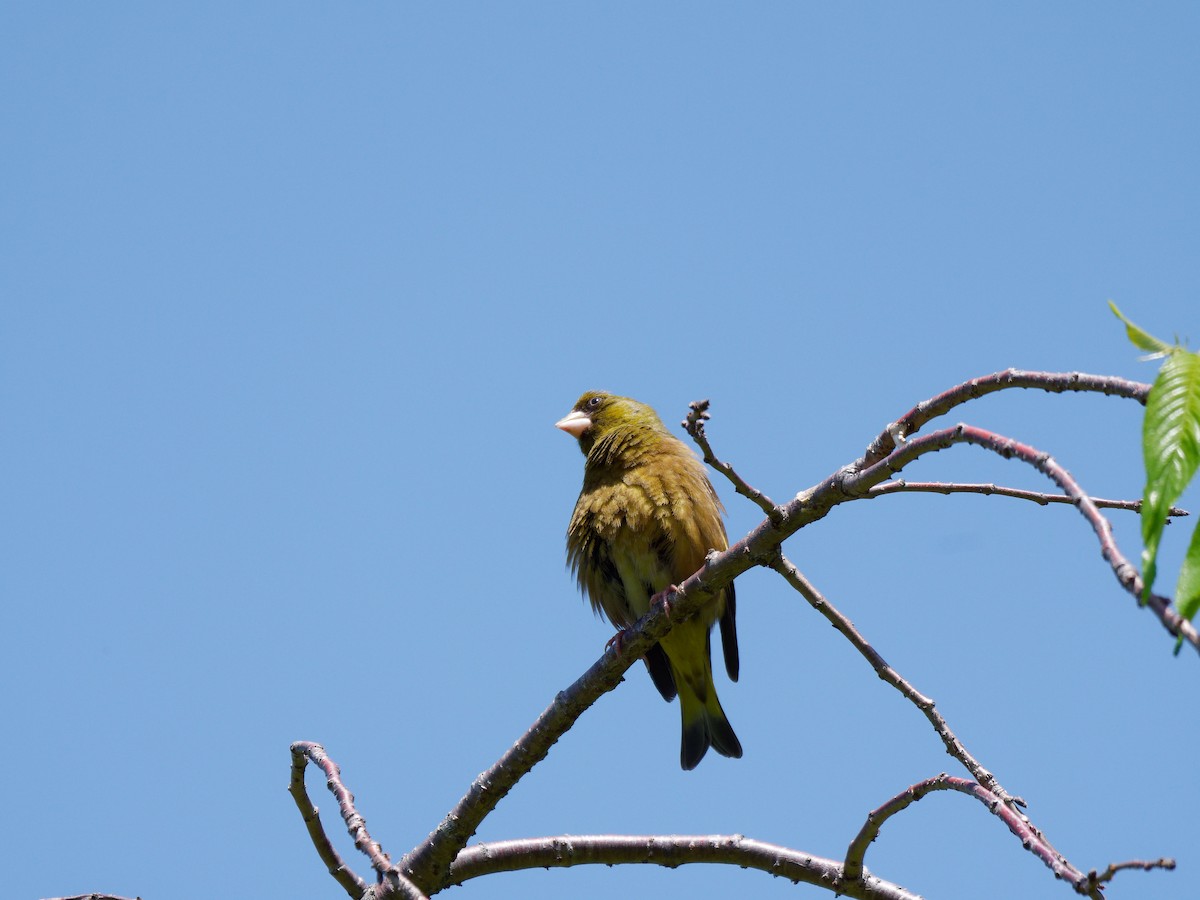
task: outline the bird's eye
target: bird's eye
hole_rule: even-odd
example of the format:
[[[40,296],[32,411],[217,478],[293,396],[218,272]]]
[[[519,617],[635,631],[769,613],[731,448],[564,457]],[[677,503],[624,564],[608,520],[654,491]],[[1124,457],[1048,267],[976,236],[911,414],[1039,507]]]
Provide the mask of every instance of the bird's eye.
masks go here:
[[[590,409],[595,409],[600,405],[601,399],[600,397],[592,397],[587,403],[587,407]]]

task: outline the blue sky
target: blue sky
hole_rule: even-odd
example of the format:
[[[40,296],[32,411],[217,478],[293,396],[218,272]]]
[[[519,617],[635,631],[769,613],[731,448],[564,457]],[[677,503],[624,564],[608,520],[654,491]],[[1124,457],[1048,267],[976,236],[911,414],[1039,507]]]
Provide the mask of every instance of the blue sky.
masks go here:
[[[786,499],[857,456],[883,425],[951,384],[1009,366],[1153,378],[1104,304],[1111,298],[1152,333],[1198,339],[1200,14],[1193,4],[364,4],[9,4],[0,15],[0,294],[5,642],[0,703],[10,774],[0,818],[0,896],[35,898],[99,891],[164,900],[202,896],[337,897],[286,792],[291,740],[320,740],[341,766],[375,838],[396,856],[426,836],[469,785],[602,650],[611,628],[593,618],[564,567],[563,533],[581,478],[582,456],[552,425],[586,388],[636,395],[676,423],[693,399],[711,398],[715,449],[773,498]],[[1197,664],[1119,589],[1077,513],[999,498],[899,496],[844,507],[787,542],[786,552],[941,711],[974,754],[1018,795],[1056,846],[1084,870],[1131,858],[1178,857],[1179,872],[1119,875],[1110,896],[1192,897],[1199,858],[1194,835]],[[718,686],[747,755],[678,770],[678,717],[639,670],[597,704],[482,826],[479,839],[590,832],[737,833],[838,857],[872,808],[915,781],[957,768],[927,724],[773,574],[751,571],[739,583],[742,680]],[[1002,827],[964,796],[935,795],[889,823],[866,860],[874,872],[929,897],[1070,896]],[[1139,407],[1102,396],[991,396],[954,414],[1048,450],[1097,496],[1140,494]],[[738,869],[622,867],[504,875],[455,889],[455,897],[817,895]],[[1019,465],[964,446],[919,462],[910,478],[1047,486]],[[758,512],[719,481],[734,539],[758,523]],[[1191,524],[1168,533],[1162,562],[1168,590]],[[1137,519],[1114,512],[1118,540],[1136,558]]]

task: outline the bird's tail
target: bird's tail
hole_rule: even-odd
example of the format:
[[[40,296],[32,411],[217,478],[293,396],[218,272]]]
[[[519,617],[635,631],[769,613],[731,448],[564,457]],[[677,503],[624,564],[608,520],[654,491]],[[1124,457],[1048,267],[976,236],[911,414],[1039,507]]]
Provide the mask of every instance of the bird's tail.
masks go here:
[[[732,758],[740,758],[743,754],[741,745],[727,718],[718,698],[715,687],[709,674],[704,698],[700,696],[685,679],[678,679],[678,687],[682,718],[681,767],[689,771],[698,765],[710,746],[720,754]]]

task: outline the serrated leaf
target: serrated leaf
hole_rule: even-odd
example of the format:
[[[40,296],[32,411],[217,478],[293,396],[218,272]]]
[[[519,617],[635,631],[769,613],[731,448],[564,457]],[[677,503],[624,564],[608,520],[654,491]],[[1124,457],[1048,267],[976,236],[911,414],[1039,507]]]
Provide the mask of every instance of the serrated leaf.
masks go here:
[[[1156,576],[1156,558],[1168,511],[1182,493],[1200,465],[1200,356],[1175,347],[1167,358],[1148,396],[1143,427],[1143,448],[1147,477],[1142,509],[1144,602],[1148,597]]]
[[[1187,619],[1193,619],[1200,610],[1200,524],[1193,533],[1188,550],[1181,568],[1175,595],[1175,605],[1180,614]]]
[[[1108,300],[1109,306],[1116,316],[1122,321],[1125,326],[1128,338],[1138,348],[1149,353],[1157,355],[1164,355],[1169,353],[1174,349],[1173,345],[1168,344],[1152,336],[1126,318],[1112,300]]]

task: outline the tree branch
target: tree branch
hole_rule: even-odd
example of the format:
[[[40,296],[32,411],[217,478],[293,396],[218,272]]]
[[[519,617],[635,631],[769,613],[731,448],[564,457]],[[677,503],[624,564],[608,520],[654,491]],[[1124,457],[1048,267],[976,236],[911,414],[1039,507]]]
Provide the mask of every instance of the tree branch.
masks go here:
[[[291,745],[292,763],[289,790],[301,814],[315,848],[331,874],[353,899],[361,897],[367,888],[367,883],[347,866],[333,847],[320,821],[318,809],[311,803],[304,781],[304,770],[309,760],[323,769],[327,777],[327,785],[338,801],[340,810],[356,846],[370,858],[377,871],[384,871],[389,865],[379,846],[372,841],[366,831],[365,822],[354,806],[354,798],[341,782],[339,767],[326,755],[323,746],[312,742],[298,741]]]
[[[1003,371],[969,380],[917,405],[895,422],[889,424],[869,445],[860,463],[862,468],[871,465],[893,452],[899,442],[916,432],[927,422],[970,400],[998,391],[1012,388],[1037,389],[1055,393],[1070,392],[1095,392],[1132,399],[1144,404],[1151,385],[1115,377],[1092,375],[1077,372],[1069,373],[1037,372],[1013,369]]]
[[[975,796],[1002,805],[1002,810],[992,809],[1022,840],[1025,847],[1040,857],[1060,877],[1075,885],[1078,892],[1093,895],[1093,889],[1081,890],[1079,886],[1086,881],[1086,876],[1055,849],[1019,808],[1025,805],[1023,800],[1010,794],[999,783],[995,776],[975,759],[936,709],[934,701],[921,693],[889,665],[844,615],[837,610],[793,564],[781,554],[771,567],[777,571],[865,657],[881,679],[894,687],[926,716],[945,745],[947,753],[963,764],[975,779],[982,793]],[[964,786],[974,783],[942,775],[945,784],[936,783],[938,778],[915,786],[881,807],[885,819],[932,790],[954,789],[968,792]],[[846,858],[846,878],[856,878],[865,852],[865,844],[873,840],[879,827],[870,832],[868,827],[880,810],[868,817],[868,824],[851,845]],[[901,805],[895,805],[906,796],[908,800]]]
[[[677,592],[669,598],[670,614],[662,601],[653,606],[650,612],[629,629],[572,685],[559,693],[528,730],[486,771],[476,778],[466,793],[431,834],[400,861],[399,866],[406,876],[429,892],[444,884],[450,865],[485,818],[521,778],[546,756],[552,746],[598,698],[619,684],[625,671],[648,651],[674,625],[695,615],[707,599],[728,581],[710,583],[701,570],[687,579]]]
[[[973,757],[936,709],[935,701],[920,692],[887,663],[879,652],[875,650],[849,619],[833,606],[816,588],[781,552],[769,566],[777,572],[846,638],[872,666],[879,678],[896,689],[925,715],[946,747],[946,752],[961,763],[982,786],[1001,799],[1017,804],[1021,802],[1002,787],[993,774]]]
[[[681,424],[701,449],[704,462],[723,474],[733,486],[736,492],[748,498],[758,506],[774,524],[779,524],[781,514],[774,503],[764,494],[746,483],[736,472],[731,465],[716,458],[706,436],[704,422],[711,417],[707,411],[711,402],[706,399],[689,403],[690,412]]]
[[[1095,870],[1090,871],[1087,877],[1090,884],[1099,885],[1111,881],[1118,871],[1133,869],[1148,871],[1159,868],[1167,870],[1173,870],[1177,867],[1175,860],[1171,858],[1162,858],[1151,861],[1134,860],[1110,864],[1103,873],[1099,873]]]
[[[720,863],[756,870],[797,883],[805,883],[850,897],[874,900],[919,900],[918,896],[898,886],[863,871],[852,881],[844,878],[839,862],[788,848],[736,835],[661,836],[657,835],[573,835],[569,837],[548,837],[477,844],[465,849],[450,869],[449,884],[460,884],[470,879],[496,872],[593,864],[609,865],[634,863],[651,864],[672,868],[691,863]]]
[[[1047,453],[1002,435],[964,424],[906,441],[904,446],[873,465],[848,478],[844,490],[862,495],[921,456],[944,449],[959,443],[968,443],[985,448],[1007,459],[1015,458],[1026,463],[1052,480],[1068,495],[1096,533],[1103,557],[1109,564],[1121,586],[1141,604],[1142,580],[1136,569],[1120,551],[1112,534],[1111,524],[1100,512],[1093,500],[1081,489],[1070,474]],[[1200,634],[1192,623],[1171,607],[1169,598],[1153,594],[1145,605],[1152,609],[1168,632],[1187,641],[1200,652]]]
[[[844,877],[851,881],[860,877],[867,848],[876,838],[886,820],[933,791],[952,790],[975,797],[991,812],[1002,820],[1013,834],[1020,839],[1024,848],[1040,858],[1057,877],[1072,884],[1078,893],[1101,900],[1103,896],[1097,884],[1073,866],[1045,840],[1040,831],[1033,826],[1025,815],[1018,812],[980,784],[943,773],[935,777],[913,785],[868,814],[867,820],[848,848],[843,871]]]
[[[947,495],[954,493],[968,493],[1003,496],[1031,501],[1043,506],[1054,503],[1075,505],[1075,499],[1065,494],[1052,494],[997,485],[993,483],[915,482],[903,480],[895,480],[876,485],[867,492],[866,497],[871,499],[889,494],[907,492],[923,492]],[[1114,500],[1091,497],[1092,502],[1098,507],[1140,512],[1143,504],[1142,500]],[[1173,506],[1167,513],[1173,517],[1184,517],[1190,515],[1187,511]]]
[[[396,897],[402,900],[428,900],[428,896],[409,879],[393,867],[384,877],[381,883],[375,886],[364,896],[363,900],[391,900]]]
[[[338,765],[331,760],[322,746],[313,742],[299,741],[292,744],[292,773],[289,790],[301,812],[313,843],[330,872],[352,898],[367,898],[381,900],[397,897],[407,900],[428,900],[427,896],[392,864],[378,843],[373,840],[367,831],[364,819],[357,810],[353,794],[345,787]],[[320,821],[318,811],[309,799],[304,781],[304,770],[309,760],[321,768],[327,775],[327,786],[337,799],[347,829],[357,848],[367,856],[380,879],[377,884],[370,886],[346,866],[332,845]]]

